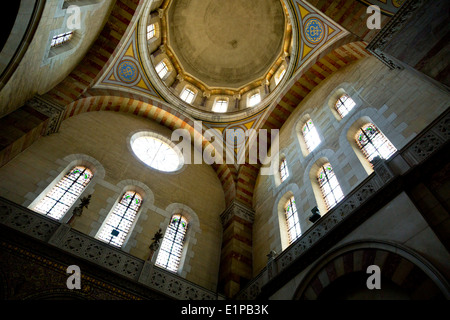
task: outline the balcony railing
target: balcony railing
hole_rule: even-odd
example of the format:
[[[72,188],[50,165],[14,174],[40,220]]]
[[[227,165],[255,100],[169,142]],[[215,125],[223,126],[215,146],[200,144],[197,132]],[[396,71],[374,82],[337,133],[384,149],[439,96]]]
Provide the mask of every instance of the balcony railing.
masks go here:
[[[317,248],[319,241],[326,237],[333,230],[353,217],[361,206],[373,197],[396,176],[403,174],[422,163],[447,143],[450,136],[450,109],[447,109],[444,113],[403,148],[395,154],[387,161],[380,161],[374,165],[374,172],[345,197],[341,202],[323,216],[297,240],[277,256],[269,259],[267,266],[238,293],[235,298],[239,300],[253,300],[260,295],[263,287],[271,281],[276,275],[280,274],[293,263],[300,260],[312,249]]]
[[[0,196],[0,223],[58,248],[75,256],[96,264],[129,279],[140,283],[156,291],[179,300],[223,300],[224,297],[191,282],[175,274],[154,265],[150,261],[145,261],[109,245],[71,228],[68,224],[64,224],[16,204]]]

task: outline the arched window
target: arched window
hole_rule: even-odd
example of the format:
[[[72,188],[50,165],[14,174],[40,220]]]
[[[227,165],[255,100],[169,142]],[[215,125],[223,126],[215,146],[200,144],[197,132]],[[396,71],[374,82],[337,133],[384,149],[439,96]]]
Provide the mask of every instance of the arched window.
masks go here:
[[[218,99],[215,103],[212,109],[213,112],[217,112],[222,113],[227,111],[228,105],[228,101],[224,99]]]
[[[72,206],[82,193],[93,177],[93,173],[87,168],[83,166],[75,166],[56,184],[34,208],[35,211],[55,219],[60,220]]]
[[[335,105],[337,111],[341,117],[342,118],[344,118],[353,108],[356,104],[347,94],[344,94],[338,99]]]
[[[72,39],[73,35],[73,31],[69,31],[71,32],[68,32],[54,36],[51,41],[51,47],[54,48],[62,45],[65,43],[66,43]]]
[[[295,204],[295,200],[293,196],[286,202],[285,209],[286,221],[289,240],[289,244],[290,244],[300,237],[301,233],[300,225],[298,217],[297,209]]]
[[[261,103],[261,96],[259,92],[254,94],[249,98],[248,105],[250,107],[257,105],[260,101]]]
[[[285,158],[284,157],[280,164],[279,170],[281,182],[285,181],[289,176],[289,170],[288,172],[287,162]]]
[[[162,79],[166,76],[169,71],[167,64],[163,61],[162,61],[156,65],[155,69],[161,79]]]
[[[379,129],[372,123],[367,123],[358,130],[355,137],[357,144],[371,164],[373,159],[377,156],[383,159],[388,159],[391,155],[397,151],[397,150],[393,145]]]
[[[175,214],[177,215],[173,215],[165,233],[163,240],[161,244],[156,262],[156,266],[157,265],[168,270],[173,272],[177,272],[178,270],[182,254],[185,237],[188,225],[188,220],[179,214]]]
[[[149,40],[153,38],[154,36],[155,38],[156,33],[156,29],[155,24],[151,24],[147,26],[147,40]]]
[[[110,214],[109,214],[101,228],[97,234],[97,238],[107,243],[118,247],[122,246],[133,224],[137,214],[142,204],[142,197],[137,193],[133,191],[129,191],[124,193],[121,199],[114,207]]]
[[[194,100],[195,96],[195,92],[190,89],[186,87],[187,88],[184,88],[180,96],[180,98],[184,101],[189,104]]]
[[[275,76],[275,85],[278,85],[280,81],[281,81],[284,76],[286,72],[286,69],[283,65],[277,72]]]
[[[311,152],[319,145],[321,141],[317,131],[311,119],[309,119],[304,125],[302,129],[303,135],[308,151]]]
[[[322,165],[318,172],[317,177],[322,194],[328,210],[334,207],[339,201],[343,199],[344,196],[337,179],[330,164],[331,163],[327,163]]]

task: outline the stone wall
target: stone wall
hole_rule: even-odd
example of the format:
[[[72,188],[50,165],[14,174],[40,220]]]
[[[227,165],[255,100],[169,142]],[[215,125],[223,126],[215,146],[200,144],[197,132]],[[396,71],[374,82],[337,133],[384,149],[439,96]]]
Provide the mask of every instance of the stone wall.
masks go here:
[[[156,231],[161,227],[164,231],[174,210],[182,209],[193,218],[198,218],[198,222],[192,224],[191,233],[182,271],[180,275],[191,281],[211,290],[215,290],[218,278],[221,248],[222,227],[220,217],[225,208],[224,196],[221,184],[212,168],[207,165],[185,165],[179,172],[167,174],[148,168],[134,156],[129,145],[129,140],[133,133],[142,130],[154,131],[170,139],[171,131],[151,121],[131,115],[111,112],[92,112],[78,115],[64,121],[59,132],[40,139],[0,169],[0,195],[12,201],[27,207],[75,160],[79,159],[89,161],[94,164],[97,176],[88,187],[87,193],[92,195],[92,201],[81,217],[76,217],[71,224],[74,229],[89,235],[94,236],[114,204],[128,185],[135,185],[144,191],[144,203],[136,225],[123,249],[141,259],[147,259],[150,251],[148,247]]]
[[[43,94],[47,92],[60,82],[77,66],[99,34],[106,20],[115,1],[109,0],[104,0],[100,3],[92,0],[90,5],[82,5],[81,10],[81,29],[75,30],[73,42],[68,50],[63,50],[58,55],[50,57],[50,43],[53,36],[70,31],[67,27],[67,21],[71,14],[63,9],[64,0],[51,0],[46,3],[39,25],[28,49],[14,73],[0,92],[0,117],[5,115],[20,107],[36,94]]]
[[[279,208],[281,202],[286,200],[286,194],[292,193],[295,198],[300,220],[301,230],[304,232],[313,225],[308,219],[311,214],[311,209],[317,205],[322,215],[327,212],[318,190],[314,190],[312,182],[315,174],[314,166],[317,161],[327,160],[331,163],[344,194],[348,194],[371,173],[366,164],[361,161],[351,144],[348,135],[351,126],[359,120],[370,119],[381,130],[397,149],[402,149],[405,145],[448,107],[449,94],[406,70],[390,70],[374,57],[368,57],[344,68],[319,85],[303,100],[280,130],[280,142],[279,157],[286,156],[290,177],[282,183],[274,176],[259,176],[256,184],[254,200],[255,218],[253,233],[253,250],[254,276],[258,274],[267,262],[267,255],[272,249],[279,253],[288,245],[286,232],[282,229],[283,215]],[[302,152],[302,138],[299,130],[308,116],[313,120],[322,142],[312,153]],[[355,108],[341,120],[332,110],[336,97],[336,92],[346,92],[356,103]]]

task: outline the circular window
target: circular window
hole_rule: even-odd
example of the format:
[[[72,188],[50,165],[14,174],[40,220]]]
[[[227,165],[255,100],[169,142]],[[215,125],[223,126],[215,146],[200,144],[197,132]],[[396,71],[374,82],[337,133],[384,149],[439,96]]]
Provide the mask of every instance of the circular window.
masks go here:
[[[165,138],[149,132],[145,133],[138,133],[133,136],[130,142],[132,150],[139,159],[147,165],[157,170],[165,172],[173,172],[179,170],[183,164],[183,158],[180,152],[171,141]]]

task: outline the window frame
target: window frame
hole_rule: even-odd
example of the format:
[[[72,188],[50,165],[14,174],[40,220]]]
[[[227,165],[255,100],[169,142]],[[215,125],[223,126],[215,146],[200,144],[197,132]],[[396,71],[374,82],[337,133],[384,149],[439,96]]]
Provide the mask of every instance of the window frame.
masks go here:
[[[348,94],[344,93],[338,98],[335,104],[335,108],[337,112],[341,118],[342,119],[351,112],[356,105],[356,103]],[[350,100],[353,105],[350,107],[345,103]],[[345,101],[341,99],[344,97],[346,97]],[[345,109],[345,112],[342,111],[342,109]]]
[[[73,165],[70,169],[66,170],[66,173],[54,183],[37,202],[32,206],[32,210],[50,218],[54,219],[58,221],[62,221],[63,219],[87,188],[92,181],[94,177],[94,173],[91,169],[84,165]],[[85,175],[87,171],[90,175],[89,180],[85,185],[81,184],[82,188],[75,192],[69,190],[74,187],[77,182],[79,185],[78,180],[84,173]],[[67,209],[58,216],[52,216],[51,212],[59,203],[67,207]],[[69,187],[65,189],[61,186],[67,181],[71,182],[70,176],[75,170],[79,170],[83,168],[82,170],[75,180],[73,180]],[[38,207],[43,206],[45,201],[50,201],[46,199],[56,202],[51,206],[51,209],[45,212]],[[74,196],[73,200],[65,203],[61,201],[67,194],[71,194]],[[57,194],[57,190],[62,190],[62,194],[56,199],[50,197],[54,194]]]
[[[355,140],[357,145],[373,169],[373,165],[372,161],[377,155],[381,158],[386,160],[390,158],[397,150],[390,140],[389,140],[375,124],[371,122],[368,122],[357,129],[355,136]],[[389,152],[387,156],[382,154],[379,150],[382,147],[387,145]],[[371,127],[376,132],[370,137],[366,132],[367,127]],[[366,137],[367,141],[364,145],[359,141],[362,133]],[[371,145],[375,150],[369,153],[367,146]],[[379,140],[381,139],[384,140],[380,143],[375,143],[374,141],[375,139]]]
[[[147,39],[148,41],[151,40],[156,37],[156,27],[155,23],[154,23],[147,25],[146,34],[147,32]],[[150,27],[150,31],[149,29]]]
[[[180,95],[180,99],[186,103],[191,104],[194,102],[196,95],[197,94],[195,90],[187,86],[185,87],[184,87]],[[183,95],[187,90],[188,92],[188,96],[186,97],[192,97],[190,101],[187,100],[189,99],[183,99]]]
[[[228,99],[224,98],[217,98],[214,103],[213,107],[212,108],[212,112],[221,113],[226,113],[228,110],[229,103]],[[216,109],[220,107],[219,105],[225,105],[225,107],[222,112],[221,110],[223,109],[218,110]]]
[[[177,213],[172,215],[170,219],[167,227],[159,249],[158,254],[155,260],[155,265],[168,271],[175,273],[179,273],[183,257],[183,253],[186,248],[186,241],[190,227],[189,219],[181,213]],[[184,231],[180,237],[178,236],[179,228],[183,221],[187,224],[184,228]],[[172,226],[172,224],[175,218],[179,217],[179,221],[174,229]],[[176,263],[176,267],[169,267],[170,262],[171,263],[171,257],[175,257],[175,262],[172,261],[172,263]],[[178,246],[179,251],[173,253],[174,245]],[[171,247],[168,252],[164,247],[165,243],[166,244]],[[166,259],[162,256],[165,254],[167,255]],[[170,232],[174,232],[174,235],[170,234]],[[170,236],[173,239],[169,239]],[[174,243],[177,241],[178,239],[178,243]]]
[[[298,211],[295,203],[295,199],[292,195],[286,202],[284,207],[285,219],[288,237],[288,241],[289,245],[290,245],[298,239],[302,234],[298,215]],[[293,208],[290,211],[289,208]],[[295,231],[295,234],[292,232]]]
[[[302,131],[302,135],[308,152],[310,153],[316,149],[320,144],[322,142],[320,138],[319,134],[311,118],[304,123],[301,129]],[[310,122],[312,126],[311,128],[308,124],[308,122]],[[312,142],[315,141],[315,146],[310,143]],[[305,133],[305,126],[308,129]]]
[[[329,162],[328,162],[321,165],[317,172],[317,179],[321,194],[326,206],[326,209],[329,210],[336,206],[344,198],[344,194],[337,178],[333,168]],[[322,171],[325,175],[326,181],[322,183],[320,175]],[[334,190],[339,190],[341,197],[336,197]],[[333,186],[330,181],[334,178],[337,183]],[[327,172],[326,167],[330,167],[332,175]],[[329,195],[332,195],[333,199],[335,200],[331,203]],[[325,186],[328,186],[329,190],[330,191],[326,190]]]
[[[138,217],[143,204],[144,200],[140,193],[136,191],[132,190],[127,190],[129,191],[122,192],[122,196],[118,199],[113,207],[109,213],[106,217],[101,227],[96,234],[95,238],[105,243],[113,246],[118,248],[122,248],[126,243],[134,227]],[[113,237],[117,237],[119,234],[110,236],[112,237],[108,241],[102,234],[106,228],[111,227],[113,228],[111,233],[118,230],[120,225],[124,219],[130,222],[128,226],[128,230],[120,230],[125,234],[122,239],[120,244],[113,243]],[[137,197],[139,198],[139,204],[137,209],[130,209],[131,204]],[[127,195],[133,193],[131,200],[129,204],[122,203]],[[115,227],[108,222],[113,221],[114,223],[114,215],[119,217],[119,221]],[[132,219],[126,218],[129,209],[135,213],[132,213]],[[125,212],[120,213],[121,206],[125,207]]]
[[[258,91],[254,92],[250,95],[249,94],[248,99],[247,106],[249,107],[253,107],[257,105],[262,101],[262,97],[260,91],[259,93],[259,89]],[[251,101],[255,98],[253,97],[257,97],[257,103]]]
[[[155,70],[157,73],[160,79],[163,80],[166,78],[170,71],[168,64],[164,61],[166,60],[162,60],[157,64],[155,66]],[[162,69],[158,71],[158,67],[161,65],[163,65]],[[162,71],[165,70],[165,72],[161,77],[161,71]]]
[[[66,32],[53,36],[51,40],[50,47],[51,49],[60,47],[72,40],[74,35],[74,31],[70,31]],[[62,39],[59,43],[57,40],[62,38]]]
[[[287,164],[287,162],[286,158],[282,158],[281,162],[280,160],[279,171],[280,179],[281,183],[282,183],[287,180],[287,179],[289,176],[289,172]]]

